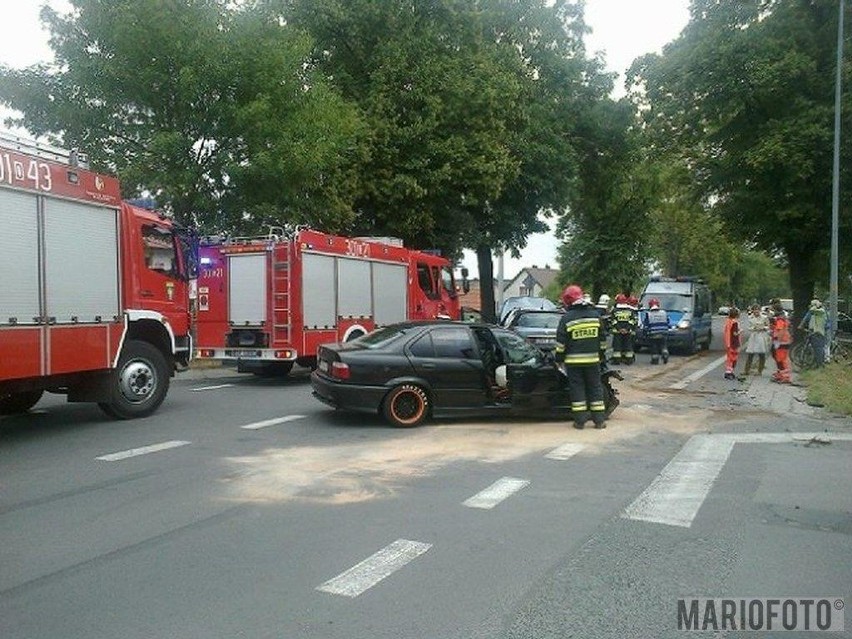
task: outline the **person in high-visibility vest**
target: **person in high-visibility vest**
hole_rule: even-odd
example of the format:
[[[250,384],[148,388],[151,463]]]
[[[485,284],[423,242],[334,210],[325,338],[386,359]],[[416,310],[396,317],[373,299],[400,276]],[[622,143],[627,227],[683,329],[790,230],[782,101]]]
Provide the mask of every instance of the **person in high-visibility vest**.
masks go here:
[[[725,379],[735,379],[735,370],[741,345],[741,333],[739,323],[739,309],[732,307],[729,310],[728,317],[723,332],[724,343],[726,354],[725,374],[724,375]]]
[[[644,318],[644,323],[643,327],[648,337],[651,351],[651,358],[650,363],[654,365],[658,364],[661,356],[664,364],[667,364],[669,356],[668,345],[668,332],[670,327],[670,323],[667,312],[662,308],[658,299],[654,298],[649,301],[649,309]]]
[[[791,383],[791,371],[789,355],[789,351],[792,341],[790,331],[790,324],[782,305],[778,302],[773,305],[772,309],[775,315],[771,330],[772,334],[773,354],[776,364],[777,370],[771,378],[773,382],[782,383]]]
[[[628,296],[618,293],[615,306],[610,314],[609,321],[612,334],[613,350],[611,359],[614,364],[632,365],[635,359],[634,344],[635,335],[638,325],[638,314],[636,309],[629,304]]]
[[[604,393],[601,381],[600,354],[600,342],[603,331],[600,314],[594,306],[584,301],[582,288],[574,283],[565,288],[562,295],[562,300],[566,310],[557,329],[555,353],[558,361],[563,361],[568,380],[574,428],[583,429],[590,417],[596,428],[605,428],[605,414]]]

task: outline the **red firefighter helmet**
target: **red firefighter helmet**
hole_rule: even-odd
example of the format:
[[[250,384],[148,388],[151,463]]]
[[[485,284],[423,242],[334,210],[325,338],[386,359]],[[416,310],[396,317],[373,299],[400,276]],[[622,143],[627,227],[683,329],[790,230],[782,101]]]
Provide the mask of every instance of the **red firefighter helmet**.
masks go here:
[[[580,286],[573,284],[568,286],[563,290],[562,297],[563,304],[566,306],[570,306],[577,301],[582,299],[584,294]]]
[[[649,308],[653,310],[661,308],[660,307],[660,303],[658,299],[654,298],[651,298],[649,302]]]
[[[627,297],[624,293],[619,293],[618,295],[617,293],[615,300],[617,304],[623,304],[627,302]]]

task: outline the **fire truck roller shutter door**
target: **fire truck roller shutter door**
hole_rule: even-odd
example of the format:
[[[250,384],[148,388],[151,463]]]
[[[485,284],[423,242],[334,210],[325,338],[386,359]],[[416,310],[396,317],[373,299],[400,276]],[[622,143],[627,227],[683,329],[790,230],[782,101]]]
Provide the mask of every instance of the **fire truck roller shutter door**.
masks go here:
[[[337,316],[344,318],[359,318],[372,317],[372,300],[370,266],[370,262],[366,260],[359,260],[347,258],[337,258],[338,279],[337,302]]]
[[[372,265],[374,312],[374,320],[377,327],[388,325],[406,320],[408,304],[407,295],[407,266],[403,264],[391,264],[376,262]]]
[[[303,253],[302,262],[302,288],[303,320],[305,329],[322,328],[331,328],[336,326],[335,261],[334,257],[322,255]]]
[[[229,284],[228,289],[229,319],[234,327],[247,326],[259,326],[264,324],[266,319],[266,304],[267,276],[266,267],[267,257],[266,253],[256,254],[237,254],[229,256]]]
[[[45,279],[46,291],[46,314],[58,324],[110,321],[121,316],[120,308],[117,240],[117,210],[54,199],[46,199],[44,206]],[[85,251],[80,250],[80,237],[84,238]]]
[[[0,273],[5,283],[0,285],[0,324],[10,323],[11,318],[17,325],[38,323],[36,319],[40,314],[38,264],[38,230],[37,201],[36,196],[8,190],[0,190],[0,217],[3,221],[3,230],[0,234]],[[11,286],[8,278],[11,273],[15,273],[15,285]]]

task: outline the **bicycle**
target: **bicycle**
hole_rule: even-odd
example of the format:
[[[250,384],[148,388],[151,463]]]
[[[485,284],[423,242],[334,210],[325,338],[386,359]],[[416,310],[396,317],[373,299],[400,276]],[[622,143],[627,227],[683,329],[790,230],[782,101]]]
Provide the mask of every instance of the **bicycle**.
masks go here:
[[[803,339],[795,342],[790,351],[790,358],[794,368],[798,371],[814,369],[818,365],[812,342],[810,331],[805,330]],[[829,355],[824,358],[824,363],[836,362],[843,364],[852,364],[852,337],[838,335],[835,331],[829,345]]]

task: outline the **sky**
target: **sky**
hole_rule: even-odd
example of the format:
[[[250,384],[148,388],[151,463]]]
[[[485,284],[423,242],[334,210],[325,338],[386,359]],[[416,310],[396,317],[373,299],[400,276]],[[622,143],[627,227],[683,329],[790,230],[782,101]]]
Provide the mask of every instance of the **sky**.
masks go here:
[[[688,0],[586,0],[586,22],[593,29],[587,40],[587,49],[590,53],[603,52],[608,70],[621,74],[616,83],[615,97],[623,96],[622,82],[624,73],[634,59],[648,52],[660,52],[663,46],[677,37],[688,21]],[[38,21],[39,8],[44,2],[37,0],[0,0],[0,64],[19,68],[50,59],[51,51],[47,43],[48,36]],[[510,279],[524,267],[557,267],[556,254],[557,242],[552,232],[531,236],[519,260],[506,255],[503,267],[505,278]],[[463,263],[469,270],[471,277],[477,277],[478,271],[475,256],[472,252],[465,252]],[[50,4],[60,9],[68,6],[64,0],[49,0]],[[9,114],[0,108],[0,119]],[[498,264],[495,260],[494,268],[496,277]]]

